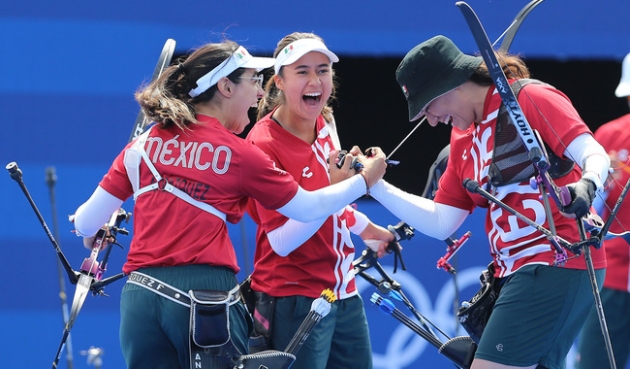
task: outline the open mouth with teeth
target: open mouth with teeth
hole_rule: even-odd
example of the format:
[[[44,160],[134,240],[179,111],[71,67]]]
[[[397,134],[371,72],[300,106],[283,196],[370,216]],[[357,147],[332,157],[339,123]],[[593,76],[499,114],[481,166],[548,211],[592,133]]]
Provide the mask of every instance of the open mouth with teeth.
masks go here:
[[[318,106],[321,100],[322,95],[321,92],[315,92],[311,93],[308,93],[302,96],[304,102],[308,105],[312,107],[314,107]]]
[[[442,120],[440,122],[445,124],[447,125],[452,124],[453,119],[450,115],[446,117]]]

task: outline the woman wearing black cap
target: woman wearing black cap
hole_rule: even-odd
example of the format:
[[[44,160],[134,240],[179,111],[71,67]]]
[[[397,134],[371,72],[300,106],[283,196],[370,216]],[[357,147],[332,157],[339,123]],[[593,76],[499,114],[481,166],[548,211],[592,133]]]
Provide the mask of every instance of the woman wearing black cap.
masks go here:
[[[486,228],[496,278],[501,279],[502,289],[479,343],[471,368],[561,368],[579,330],[593,303],[593,299],[584,256],[570,258],[562,265],[556,263],[557,251],[546,236],[479,194],[469,192],[461,185],[465,179],[472,179],[507,205],[546,228],[551,227],[539,191],[530,187],[530,178],[536,175],[535,170],[513,125],[509,123],[500,98],[482,58],[463,54],[447,37],[437,36],[411,49],[398,67],[396,77],[408,101],[410,122],[423,117],[434,127],[440,122],[453,125],[448,163],[433,201],[406,193],[382,180],[371,189],[371,195],[394,214],[425,234],[438,239],[447,239],[477,206],[487,209]],[[504,71],[510,82],[522,86],[518,100],[532,128],[538,131],[547,147],[554,170],[549,170],[557,185],[569,187],[573,199],[562,214],[553,203],[551,212],[558,236],[570,242],[580,241],[575,219],[588,213],[596,191],[600,191],[608,173],[609,159],[565,95],[551,86],[539,82],[525,83],[530,74],[523,61],[516,56],[500,55]],[[591,252],[598,281],[603,281],[606,263],[602,249]]]

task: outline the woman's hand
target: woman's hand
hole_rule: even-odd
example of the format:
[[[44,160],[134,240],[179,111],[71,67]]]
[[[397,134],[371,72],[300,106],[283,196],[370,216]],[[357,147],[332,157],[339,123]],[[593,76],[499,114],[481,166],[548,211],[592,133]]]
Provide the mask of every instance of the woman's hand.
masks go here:
[[[110,234],[108,225],[106,223],[97,233],[97,234],[91,237],[83,237],[83,244],[86,249],[90,250],[94,249],[96,238],[105,236],[100,248],[103,249],[111,242],[115,242],[115,238]]]
[[[381,226],[375,224],[370,221],[368,225],[359,235],[363,240],[366,245],[372,250],[376,252],[379,258],[385,256],[387,253],[387,247],[389,243],[395,240],[394,234],[387,229]]]
[[[372,147],[367,150],[365,154],[361,154],[359,149],[356,145],[349,153],[358,157],[358,161],[363,165],[363,169],[359,172],[365,179],[368,189],[378,182],[385,174],[387,167],[386,160],[385,162],[386,157],[383,151],[378,147]]]
[[[354,159],[353,155],[349,153],[346,154],[345,159],[341,167],[338,166],[340,150],[335,150],[330,152],[329,157],[329,164],[330,183],[333,184],[340,182],[351,177],[357,173],[357,170],[351,169],[351,165]]]

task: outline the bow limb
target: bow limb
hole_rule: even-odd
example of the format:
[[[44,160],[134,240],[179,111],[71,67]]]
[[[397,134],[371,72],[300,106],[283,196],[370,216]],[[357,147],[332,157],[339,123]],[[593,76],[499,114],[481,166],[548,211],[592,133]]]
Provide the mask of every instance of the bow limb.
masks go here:
[[[499,49],[502,52],[508,52],[511,45],[516,34],[522,23],[527,16],[536,6],[540,4],[544,0],[532,0],[523,8],[518,13],[513,21],[510,25],[504,32],[493,44],[493,46],[496,45],[501,38],[504,37]]]
[[[569,203],[567,199],[570,201],[570,195],[567,188],[558,188],[553,182],[547,172],[550,167],[550,163],[540,139],[537,134],[531,127],[513,91],[502,67],[482,25],[479,19],[470,6],[462,1],[456,3],[462,12],[470,28],[484,60],[491,78],[512,121],[517,127],[516,131],[521,139],[528,153],[529,160],[531,160],[539,174],[542,181],[548,189],[553,189],[550,193],[553,199],[561,209]]]

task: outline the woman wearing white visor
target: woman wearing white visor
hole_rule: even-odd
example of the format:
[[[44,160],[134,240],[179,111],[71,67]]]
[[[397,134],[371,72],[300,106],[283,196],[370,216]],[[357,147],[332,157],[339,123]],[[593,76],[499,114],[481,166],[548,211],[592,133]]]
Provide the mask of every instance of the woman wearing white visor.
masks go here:
[[[361,158],[367,170],[367,177],[355,176],[323,190],[310,192],[300,188],[290,175],[279,169],[261,150],[237,136],[249,124],[248,109],[256,104],[263,94],[261,70],[273,65],[275,59],[252,57],[245,49],[230,41],[202,46],[180,63],[167,68],[159,79],[137,92],[136,97],[144,114],[157,124],[123,149],[93,194],[76,212],[75,223],[76,233],[83,236],[89,248],[93,236],[127,198],[134,196],[134,235],[123,271],[130,275],[121,296],[121,345],[128,369],[151,368],[186,369],[198,364],[194,355],[192,359],[189,327],[190,309],[178,299],[181,294],[165,295],[165,291],[213,290],[227,292],[229,309],[224,309],[223,325],[203,330],[201,334],[210,332],[204,342],[216,343],[216,348],[204,353],[213,355],[211,363],[201,367],[232,368],[230,358],[247,353],[251,325],[248,314],[239,298],[236,274],[239,270],[233,246],[228,234],[226,222],[236,223],[242,218],[249,196],[271,209],[276,209],[287,216],[306,222],[327,216],[361,195],[384,174],[386,165],[381,151],[373,158]]]
[[[364,215],[350,206],[340,207],[336,213],[314,222],[300,223],[264,206],[261,201],[250,201],[248,211],[258,224],[254,273],[251,277],[252,289],[259,293],[258,308],[255,315],[257,333],[267,336],[267,342],[272,348],[281,350],[285,348],[309,311],[312,303],[324,289],[331,289],[337,299],[332,305],[332,310],[313,330],[298,353],[291,369],[358,368],[372,368],[372,355],[367,322],[362,300],[356,288],[352,263],[355,253],[350,231],[371,242],[380,255],[393,235],[385,228],[374,224]],[[275,53],[275,76],[267,83],[265,95],[261,101],[257,122],[246,137],[269,155],[278,167],[290,173],[303,188],[313,190],[327,187],[343,179],[329,174],[329,167],[336,168],[333,160],[327,161],[330,152],[340,148],[330,102],[335,90],[332,65],[339,58],[328,49],[319,37],[311,33],[291,33],[278,43]],[[352,156],[344,161],[342,174],[350,175],[356,171],[350,167]],[[269,322],[270,330],[261,329],[258,321],[264,311],[268,315],[262,317]],[[275,311],[264,308],[270,301]],[[355,147],[352,153],[358,153],[359,149]]]

